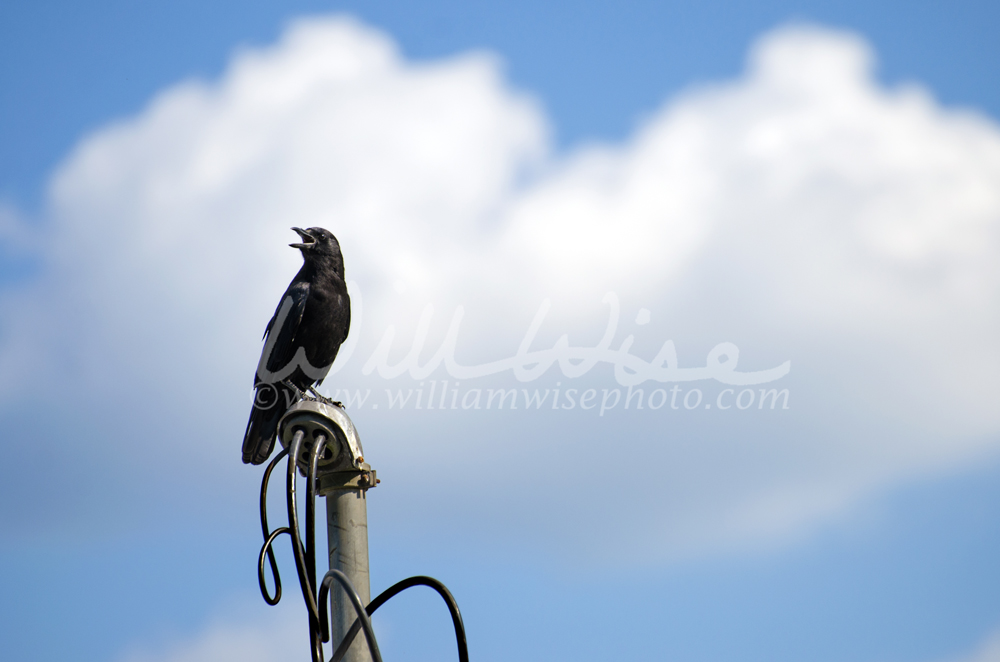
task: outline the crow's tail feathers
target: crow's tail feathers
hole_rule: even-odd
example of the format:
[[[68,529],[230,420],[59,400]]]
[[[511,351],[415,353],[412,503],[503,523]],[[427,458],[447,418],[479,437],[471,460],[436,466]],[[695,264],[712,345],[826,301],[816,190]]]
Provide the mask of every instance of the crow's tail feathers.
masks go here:
[[[244,463],[258,465],[264,463],[270,455],[273,449],[279,421],[292,402],[298,399],[291,389],[282,384],[275,385],[261,383],[256,386],[255,401],[248,422],[244,437],[242,455]]]

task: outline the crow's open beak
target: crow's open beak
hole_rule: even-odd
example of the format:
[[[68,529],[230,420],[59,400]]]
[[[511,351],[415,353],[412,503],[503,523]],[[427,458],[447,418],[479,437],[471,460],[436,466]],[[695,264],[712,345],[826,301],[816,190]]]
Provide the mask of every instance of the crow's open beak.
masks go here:
[[[306,249],[312,247],[315,243],[315,238],[306,231],[296,227],[290,228],[301,237],[303,241],[302,243],[292,243],[288,246],[299,249]]]

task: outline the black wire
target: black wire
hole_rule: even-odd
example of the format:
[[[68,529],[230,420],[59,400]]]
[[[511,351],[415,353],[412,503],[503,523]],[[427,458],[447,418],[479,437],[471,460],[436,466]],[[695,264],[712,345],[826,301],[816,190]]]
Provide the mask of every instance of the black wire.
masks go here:
[[[260,552],[258,567],[258,577],[261,593],[267,604],[273,606],[280,602],[282,591],[279,571],[271,544],[276,536],[272,536],[268,528],[266,508],[267,491],[270,475],[277,464],[288,452],[282,449],[269,464],[264,473],[262,481],[260,496],[260,516],[263,535],[265,543]],[[276,588],[274,598],[270,597],[267,590],[264,572],[264,559],[265,553],[269,561]]]
[[[296,492],[296,461],[304,436],[304,431],[300,429],[296,431],[290,444],[286,475],[286,503],[293,542],[293,551],[300,585],[310,617],[318,623],[319,618],[315,595],[309,580],[303,544],[299,533]]]
[[[402,591],[414,586],[425,585],[437,591],[446,602],[454,624],[460,662],[469,662],[466,633],[458,605],[453,596],[444,584],[433,578],[425,576],[415,576],[403,580],[388,588],[371,601],[365,610],[369,616],[390,599]],[[354,622],[336,651],[331,657],[330,662],[340,662],[352,643],[362,625],[360,618]],[[326,627],[325,610],[326,606],[325,595],[322,591],[320,597],[320,615]],[[328,633],[324,641],[329,639]]]
[[[315,509],[316,489],[316,476],[319,457],[325,446],[326,438],[324,434],[316,434],[310,456],[309,469],[307,477],[307,495],[305,508],[306,524],[306,562],[311,595],[316,595]],[[314,658],[318,662],[322,662],[323,658],[321,621],[318,612],[315,619],[310,612],[309,631]]]
[[[358,616],[355,623],[360,622],[360,627],[364,629],[370,652],[375,662],[382,662],[381,656],[368,613],[349,578],[341,570],[332,569],[324,575],[320,591],[321,610],[325,612],[326,598],[331,583],[335,580],[339,581],[344,591],[348,596],[352,603]],[[338,651],[343,648],[345,653],[351,642],[345,637]],[[335,652],[331,662],[340,659]],[[323,613],[323,622],[327,621]],[[353,634],[357,632],[352,629]]]
[[[273,606],[277,604],[281,597],[280,588],[280,580],[276,574],[276,594],[272,601],[268,595],[264,578],[264,563],[265,555],[269,554],[273,556],[273,541],[281,534],[287,534],[291,535],[291,530],[287,527],[280,527],[271,533],[265,542],[259,555],[258,562],[258,578],[262,594],[266,602]]]

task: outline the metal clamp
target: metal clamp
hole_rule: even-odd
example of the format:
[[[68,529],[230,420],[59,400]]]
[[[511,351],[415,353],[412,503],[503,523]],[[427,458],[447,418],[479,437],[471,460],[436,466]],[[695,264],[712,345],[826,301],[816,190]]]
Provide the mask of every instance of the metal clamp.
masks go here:
[[[337,490],[352,489],[362,489],[366,490],[376,486],[380,481],[376,476],[376,472],[365,462],[359,471],[342,471],[328,472],[317,475],[317,495],[325,496]]]

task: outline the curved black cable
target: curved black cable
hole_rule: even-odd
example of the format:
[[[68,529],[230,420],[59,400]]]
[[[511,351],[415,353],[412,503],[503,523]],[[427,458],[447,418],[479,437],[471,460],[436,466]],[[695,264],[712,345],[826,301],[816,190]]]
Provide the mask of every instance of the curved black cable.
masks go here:
[[[293,542],[293,551],[300,585],[309,615],[318,622],[319,618],[315,595],[310,584],[303,544],[299,533],[296,491],[296,462],[305,432],[300,429],[295,431],[289,449],[286,476],[286,501],[287,511]]]
[[[260,553],[258,567],[258,577],[261,593],[267,604],[273,606],[280,602],[282,591],[279,571],[271,544],[276,536],[272,536],[268,528],[266,508],[267,489],[271,473],[280,460],[287,454],[287,450],[282,449],[268,465],[263,475],[260,496],[260,516],[263,536],[265,541]],[[265,553],[269,561],[276,588],[274,598],[268,594],[264,572],[264,559]]]
[[[284,533],[291,535],[291,530],[287,527],[279,527],[270,534],[261,550],[258,560],[258,578],[261,591],[264,598],[268,604],[273,606],[277,604],[281,597],[280,586],[280,579],[276,581],[277,588],[275,596],[272,601],[267,592],[264,576],[264,561],[267,554],[273,555],[273,542],[279,535]],[[279,576],[275,575],[276,579]]]
[[[322,434],[316,434],[311,452],[307,480],[307,491],[305,508],[306,526],[306,562],[310,591],[315,597],[316,591],[315,509],[316,491],[316,476],[319,458],[326,444],[326,437]],[[309,630],[314,659],[321,662],[323,658],[322,639],[322,628],[318,612],[314,620],[310,612]]]
[[[310,585],[315,593],[316,588],[315,549],[315,510],[316,488],[316,476],[319,457],[326,443],[326,436],[318,433],[311,452],[307,478],[307,494],[305,507],[306,529],[306,559]]]
[[[364,629],[369,648],[374,662],[382,662],[381,656],[368,613],[361,601],[360,597],[347,576],[341,570],[331,569],[324,576],[320,591],[321,610],[325,613],[326,598],[329,591],[329,587],[335,578],[340,583],[342,588],[351,601],[358,616],[355,622],[360,621],[360,627]],[[346,647],[342,641],[341,647],[345,653],[351,642],[345,637]],[[331,661],[340,659],[335,654]],[[323,623],[327,623],[323,612]],[[352,626],[352,632],[356,633]]]
[[[458,605],[453,596],[444,584],[433,578],[425,576],[414,576],[398,582],[384,591],[371,601],[365,610],[369,616],[390,599],[402,591],[414,586],[423,585],[430,587],[440,594],[446,603],[452,618],[455,630],[460,662],[469,662],[466,633]],[[355,638],[362,625],[360,618],[354,622],[341,643],[331,657],[330,662],[340,662]],[[328,623],[325,615],[326,605],[325,595],[321,590],[320,599],[320,617],[324,627],[324,641],[329,640]]]

